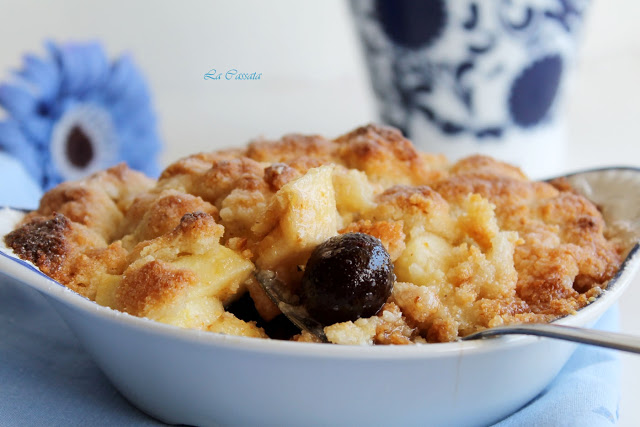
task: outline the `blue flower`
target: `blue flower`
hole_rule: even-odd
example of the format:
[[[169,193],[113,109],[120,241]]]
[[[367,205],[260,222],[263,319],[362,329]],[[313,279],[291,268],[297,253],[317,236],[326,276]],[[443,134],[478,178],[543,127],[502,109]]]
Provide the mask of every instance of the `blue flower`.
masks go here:
[[[0,106],[5,109],[6,117],[0,124],[0,149],[20,160],[33,178],[46,190],[65,180],[76,179],[121,162],[152,176],[157,176],[159,172],[158,155],[162,145],[156,129],[156,121],[146,83],[130,57],[125,55],[110,63],[102,46],[98,43],[71,43],[58,45],[50,42],[46,44],[49,57],[45,59],[29,54],[25,55],[23,68],[15,72],[15,80],[10,83],[0,84]]]

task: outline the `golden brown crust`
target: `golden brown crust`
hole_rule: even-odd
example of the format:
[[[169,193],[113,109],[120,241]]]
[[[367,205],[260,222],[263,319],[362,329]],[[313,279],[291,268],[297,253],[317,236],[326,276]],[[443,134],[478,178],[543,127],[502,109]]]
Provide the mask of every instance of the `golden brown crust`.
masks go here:
[[[197,254],[203,253],[211,246],[218,243],[224,232],[224,228],[215,222],[215,221],[210,215],[203,212],[192,212],[184,215],[181,219],[179,224],[171,231],[154,239],[142,241],[133,248],[129,254],[129,258],[131,262],[142,257],[151,252],[166,252],[172,256],[182,253]]]
[[[21,258],[29,261],[36,265],[41,271],[55,279],[64,283],[70,282],[74,264],[77,258],[87,249],[98,248],[105,246],[104,241],[85,227],[71,221],[63,215],[58,213],[48,217],[37,217],[5,236],[5,243]]]
[[[465,171],[433,184],[434,189],[452,204],[471,193],[480,194],[495,204],[497,217],[501,228],[517,231],[523,242],[517,246],[514,255],[514,263],[519,276],[517,288],[519,296],[530,305],[531,310],[538,313],[549,313],[555,311],[555,315],[567,315],[586,303],[579,295],[594,287],[603,286],[616,273],[621,261],[619,249],[604,237],[605,224],[597,208],[585,198],[575,193],[566,181],[557,181],[552,184],[524,180],[518,172],[503,166],[496,167],[490,159],[482,158],[479,163],[477,158],[461,168],[453,166],[452,170]],[[469,164],[477,164],[479,171],[475,172]]]
[[[219,215],[216,207],[198,197],[187,193],[183,193],[173,190],[165,190],[159,194],[143,193],[134,200],[123,221],[123,225],[120,234],[127,237],[126,242],[129,248],[141,241],[150,240],[165,234],[176,228],[186,213],[203,212],[215,218]]]
[[[61,214],[57,214],[49,219],[37,219],[9,233],[5,238],[6,243],[20,258],[32,262],[44,273],[55,278],[60,277],[59,273],[65,261],[72,250],[70,236],[72,232],[71,221]]]
[[[300,176],[300,173],[295,168],[283,163],[275,163],[264,169],[264,179],[269,187],[269,189],[275,193],[287,183]]]
[[[136,316],[144,317],[152,307],[161,305],[172,301],[176,294],[185,288],[193,284],[197,279],[196,275],[190,270],[176,268],[165,262],[159,261],[152,261],[124,274],[122,284],[116,292],[116,307],[120,310]]]
[[[406,322],[399,307],[395,304],[391,302],[385,304],[378,315],[382,320],[376,328],[376,333],[374,339],[374,344],[393,345],[405,345],[412,344],[417,334],[414,328],[410,327]]]
[[[70,220],[86,226],[100,235],[108,242],[112,241],[118,231],[118,227],[123,217],[123,211],[127,208],[135,194],[148,189],[154,185],[154,181],[141,174],[130,169],[124,163],[95,174],[81,181],[62,183],[45,194],[35,215],[48,216],[56,212],[62,214]]]
[[[519,168],[485,156],[471,156],[449,165],[442,156],[418,152],[398,130],[369,124],[332,140],[316,135],[289,134],[276,141],[256,139],[246,147],[190,156],[171,164],[155,182],[120,165],[77,182],[62,184],[43,196],[39,210],[27,215],[20,227],[5,237],[5,242],[22,258],[31,261],[47,274],[89,298],[122,311],[176,325],[224,333],[265,337],[264,330],[229,313],[223,308],[248,291],[263,322],[280,314],[251,273],[256,267],[273,269],[294,294],[302,277],[306,259],[317,244],[338,233],[363,232],[379,238],[392,257],[398,281],[389,300],[375,317],[328,326],[325,331],[332,342],[350,344],[402,344],[449,341],[482,328],[511,323],[548,321],[581,308],[602,291],[619,268],[623,249],[606,238],[607,226],[596,206],[573,190],[566,179],[549,183],[529,181]],[[304,341],[316,341],[304,333],[293,339]]]
[[[426,155],[420,155],[409,140],[403,137],[400,131],[392,128],[372,124],[358,128],[334,140],[339,146],[337,153],[344,166],[364,171],[372,180],[379,180],[387,183],[420,185],[429,183],[443,176],[444,171],[432,167],[438,164],[438,156],[433,156],[429,165]],[[441,158],[443,169],[446,162]]]
[[[506,177],[522,181],[528,181],[527,177],[518,167],[505,163],[484,155],[472,155],[460,160],[451,166],[448,172],[452,175],[462,175],[468,173],[476,175],[489,175]]]
[[[516,205],[536,199],[556,196],[559,192],[550,185],[540,182],[522,181],[518,179],[498,175],[474,173],[466,173],[459,175],[452,175],[448,178],[432,184],[433,189],[449,202],[454,202],[470,194],[479,194],[493,202],[500,209],[504,208],[509,209]]]
[[[408,214],[429,216],[430,215],[442,215],[448,213],[449,209],[447,202],[443,199],[441,195],[428,186],[415,186],[397,185],[386,190],[378,196],[377,201],[378,206],[384,206],[391,207],[398,212],[402,212],[402,216]]]
[[[322,160],[324,164],[333,157],[333,153],[335,149],[332,142],[321,136],[315,135],[288,134],[282,137],[280,140],[272,141],[260,138],[250,142],[245,154],[246,156],[259,162],[276,163],[287,163],[298,158],[314,158]]]

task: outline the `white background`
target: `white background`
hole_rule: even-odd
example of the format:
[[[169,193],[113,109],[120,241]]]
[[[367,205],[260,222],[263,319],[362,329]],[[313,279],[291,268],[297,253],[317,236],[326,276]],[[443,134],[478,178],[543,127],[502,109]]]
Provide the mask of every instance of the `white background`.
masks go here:
[[[195,152],[242,144],[259,135],[276,137],[288,132],[310,132],[336,136],[360,124],[374,120],[375,115],[359,48],[349,17],[347,4],[337,0],[320,2],[284,1],[143,1],[121,0],[98,2],[71,0],[52,2],[0,0],[0,79],[8,78],[8,70],[20,67],[22,53],[29,52],[43,53],[42,42],[46,37],[58,41],[96,39],[103,40],[111,56],[130,51],[146,75],[152,88],[166,146],[162,159],[165,164],[182,156]],[[571,84],[568,102],[569,170],[598,166],[622,164],[640,166],[640,83],[640,2],[636,0],[593,0],[586,24],[577,73]],[[640,407],[634,398],[640,390],[640,356],[623,356],[623,384],[619,426],[630,426],[640,424]],[[640,277],[625,295],[621,303],[622,331],[640,335]],[[202,76],[212,68],[263,73],[260,81],[205,81]]]

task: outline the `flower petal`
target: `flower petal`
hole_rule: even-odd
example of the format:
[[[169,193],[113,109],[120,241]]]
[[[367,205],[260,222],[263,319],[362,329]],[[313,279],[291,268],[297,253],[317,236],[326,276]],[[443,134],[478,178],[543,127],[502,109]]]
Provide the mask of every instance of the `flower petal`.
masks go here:
[[[44,118],[36,115],[32,115],[21,119],[21,126],[25,134],[32,142],[35,146],[41,148],[48,147],[50,141],[50,137],[53,125],[53,122],[47,118]]]
[[[0,149],[18,159],[25,167],[25,168],[38,184],[43,183],[43,162],[42,153],[31,141],[30,142],[20,130],[18,123],[10,120],[4,122],[0,122]]]
[[[56,59],[63,77],[62,84],[62,92],[67,95],[75,95],[81,97],[85,96],[87,92],[101,88],[105,82],[109,71],[109,63],[105,52],[101,44],[97,42],[83,44],[77,43],[70,43],[59,46],[50,42],[47,46],[52,56]]]
[[[139,131],[130,128],[124,129],[120,128],[118,133],[119,143],[119,158],[127,162],[130,167],[139,170],[152,177],[157,177],[160,172],[158,160],[162,145],[161,141],[153,126]]]
[[[104,93],[107,101],[122,100],[126,102],[132,102],[135,100],[142,100],[149,103],[150,94],[146,83],[137,67],[132,59],[129,55],[123,55],[115,61],[110,71],[109,78],[104,88]]]
[[[27,88],[16,85],[0,84],[0,105],[10,114],[19,118],[21,118],[34,112],[36,107],[36,101],[33,96]]]
[[[149,91],[145,82],[134,63],[129,56],[122,56],[113,65],[109,79],[102,92],[98,94],[96,102],[105,104],[112,114],[112,118],[117,127],[124,126],[128,127],[154,128],[156,121],[151,105]]]
[[[110,105],[109,108],[113,120],[117,127],[155,127],[155,117],[148,104],[144,100],[132,99],[134,100],[124,99],[120,99]]]
[[[36,88],[37,92],[36,96],[45,100],[49,100],[56,96],[60,88],[60,75],[56,64],[46,61],[31,54],[24,55],[24,67],[15,73],[21,77]]]
[[[44,191],[47,191],[55,186],[64,180],[64,178],[59,172],[51,157],[49,152],[46,157],[48,161],[44,162],[42,167],[43,171],[42,176],[42,186]]]

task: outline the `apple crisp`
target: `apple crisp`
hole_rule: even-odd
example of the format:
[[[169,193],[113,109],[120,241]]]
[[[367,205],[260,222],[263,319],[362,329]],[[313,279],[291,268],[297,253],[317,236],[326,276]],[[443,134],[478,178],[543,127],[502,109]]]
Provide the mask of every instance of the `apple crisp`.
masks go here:
[[[28,214],[16,230],[5,236],[5,243],[21,258],[32,262],[44,273],[94,302],[134,315],[182,327],[243,336],[317,341],[310,333],[288,330],[279,311],[262,290],[254,275],[257,270],[272,270],[294,295],[300,291],[307,262],[315,249],[333,236],[361,232],[379,239],[393,265],[395,284],[376,315],[325,325],[328,341],[340,344],[403,344],[451,341],[481,329],[510,323],[545,322],[574,313],[602,292],[621,265],[622,249],[607,237],[606,225],[597,207],[563,181],[539,182],[529,180],[518,168],[484,156],[472,156],[451,164],[442,156],[418,152],[397,130],[370,124],[332,140],[316,135],[287,135],[278,140],[256,139],[243,148],[191,155],[172,164],[155,181],[121,164],[77,182],[62,183],[44,195],[37,210]]]

